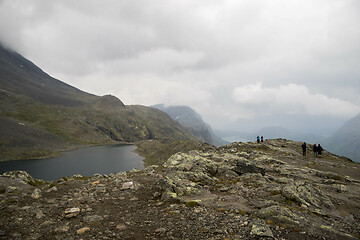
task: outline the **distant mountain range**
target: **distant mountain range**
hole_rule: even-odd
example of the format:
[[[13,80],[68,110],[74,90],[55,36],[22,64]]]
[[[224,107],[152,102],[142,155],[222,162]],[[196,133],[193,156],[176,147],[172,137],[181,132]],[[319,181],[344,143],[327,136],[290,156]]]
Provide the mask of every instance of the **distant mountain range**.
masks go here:
[[[357,162],[360,162],[360,114],[359,114],[345,123],[341,128],[328,138],[324,142],[325,148],[336,154],[340,155],[345,156]]]
[[[325,137],[312,134],[300,133],[283,127],[275,126],[270,126],[268,127],[262,128],[260,131],[256,132],[252,135],[250,135],[254,140],[256,136],[263,136],[269,139],[279,138],[290,139],[288,140],[299,141],[303,141],[311,143],[318,143],[322,141]],[[247,136],[249,140],[250,136]]]
[[[0,160],[37,158],[55,155],[62,150],[72,149],[80,146],[121,142],[132,142],[145,139],[157,139],[165,141],[184,139],[196,139],[192,133],[173,120],[166,114],[154,108],[142,106],[126,106],[115,96],[107,95],[102,97],[87,93],[71,86],[52,77],[47,74],[31,62],[19,54],[0,45]]]
[[[230,142],[225,141],[219,137],[215,135],[210,125],[205,122],[202,118],[196,111],[191,108],[187,106],[166,106],[161,104],[151,106],[162,111],[168,114],[171,118],[179,123],[186,128],[196,136],[200,141],[217,146],[225,145]]]
[[[237,132],[215,130],[215,132],[226,140],[240,141],[244,142],[249,141],[256,141],[256,136],[264,136],[265,139],[272,139],[281,138],[296,141],[305,141],[311,143],[317,143],[323,141],[325,137],[313,134],[300,133],[283,127],[277,126],[269,126],[265,127],[258,131],[253,133]]]
[[[237,142],[256,141],[256,136],[264,136],[265,139],[271,139],[282,138],[290,140],[299,141],[304,141],[310,144],[319,143],[327,150],[333,153],[347,157],[356,162],[360,162],[360,114],[347,122],[337,131],[332,135],[330,137],[326,137],[313,134],[300,133],[278,126],[266,127],[252,134],[248,133],[232,131],[227,131],[215,130],[215,133],[220,136],[224,139],[232,142],[239,141]]]

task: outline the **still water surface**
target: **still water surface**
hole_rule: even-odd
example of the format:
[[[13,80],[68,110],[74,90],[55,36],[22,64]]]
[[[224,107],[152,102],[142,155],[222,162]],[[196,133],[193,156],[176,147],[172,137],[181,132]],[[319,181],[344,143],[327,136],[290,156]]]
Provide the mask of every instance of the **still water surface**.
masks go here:
[[[28,160],[21,160],[0,162],[0,174],[12,170],[23,170],[29,173],[33,177],[37,179],[42,179],[48,181],[53,181],[66,176],[72,176],[75,174],[80,174],[84,176],[90,176],[96,173],[103,174],[108,174],[123,171],[129,171],[135,168],[140,169],[144,168],[143,158],[134,152],[133,151],[137,148],[133,145],[125,145],[120,144],[116,145],[109,145],[83,148],[73,151],[64,153],[63,155],[55,158]]]

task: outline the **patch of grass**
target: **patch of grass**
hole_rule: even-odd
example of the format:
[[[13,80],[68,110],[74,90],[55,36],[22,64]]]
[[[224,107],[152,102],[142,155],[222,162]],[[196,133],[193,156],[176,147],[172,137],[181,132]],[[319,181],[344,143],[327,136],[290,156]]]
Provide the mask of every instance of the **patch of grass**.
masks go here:
[[[334,180],[338,180],[339,181],[344,179],[340,176],[338,175],[330,177]]]
[[[75,177],[74,179],[78,180],[82,180],[85,181],[91,179],[91,177],[87,176],[82,176],[80,177]]]
[[[237,209],[235,212],[239,215],[243,216],[247,215],[247,212],[241,209]]]
[[[308,162],[304,165],[309,168],[316,169],[317,166],[318,168],[318,163],[314,162],[316,161],[310,161],[312,162]]]
[[[9,198],[5,200],[5,204],[8,205],[16,205],[18,202],[18,200],[13,198]]]
[[[239,181],[240,183],[240,178],[230,179],[222,178],[218,178],[218,179],[215,183],[215,188],[220,188],[224,186],[234,185],[238,183]]]
[[[279,226],[280,227],[284,229],[287,228],[287,225],[283,223],[280,223]]]
[[[195,207],[199,206],[199,202],[197,201],[189,201],[184,204],[188,207]]]
[[[227,210],[223,208],[216,208],[215,210],[218,212],[222,212],[223,213],[227,212]]]
[[[269,193],[274,196],[274,195],[278,195],[281,194],[281,190],[273,190]]]
[[[28,182],[30,185],[35,187],[40,186],[44,184],[45,184],[45,182],[41,180],[33,179],[35,180],[31,180]]]
[[[48,186],[49,190],[50,188],[58,186],[56,183],[52,183]]]
[[[293,229],[293,231],[298,232],[300,232],[304,230],[299,227],[295,226],[291,229]]]
[[[168,211],[167,214],[170,215],[174,215],[178,213],[174,211],[173,211]]]
[[[274,221],[270,219],[267,219],[265,220],[266,224],[271,225],[275,225],[275,222]]]
[[[10,191],[9,195],[19,195],[20,193],[20,191],[19,190],[15,190],[11,192]]]
[[[199,151],[203,150],[207,151],[216,148],[212,146],[195,140],[186,140],[168,141],[168,142],[157,140],[152,140],[148,141],[139,141],[134,144],[137,146],[136,152],[141,156],[146,157],[144,161],[146,166],[157,165],[161,166],[170,157],[174,154],[179,152],[183,152],[185,153],[191,150],[199,150]]]
[[[284,203],[291,205],[291,204],[296,203],[298,202],[294,199],[290,199],[288,198],[284,200]]]

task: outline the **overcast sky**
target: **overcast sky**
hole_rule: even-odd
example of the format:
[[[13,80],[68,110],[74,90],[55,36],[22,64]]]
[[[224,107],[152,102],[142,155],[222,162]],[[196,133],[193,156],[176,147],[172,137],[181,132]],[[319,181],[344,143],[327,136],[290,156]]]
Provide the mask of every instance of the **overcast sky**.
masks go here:
[[[252,131],[268,125],[280,125],[298,130],[319,129],[325,134],[360,112],[360,0],[354,0],[195,0],[123,0],[0,0],[0,41],[22,54],[52,76],[83,90],[99,95],[112,94],[118,97],[126,104],[150,105],[160,103],[171,105],[188,105],[197,111],[214,128],[233,128],[244,131]]]

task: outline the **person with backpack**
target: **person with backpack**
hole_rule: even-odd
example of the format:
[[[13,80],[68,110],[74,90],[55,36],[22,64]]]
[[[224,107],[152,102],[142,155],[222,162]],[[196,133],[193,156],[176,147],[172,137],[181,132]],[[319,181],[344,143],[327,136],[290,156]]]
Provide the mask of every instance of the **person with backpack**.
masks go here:
[[[318,144],[317,149],[318,157],[321,157],[323,149],[320,144]]]
[[[318,157],[318,148],[316,144],[314,144],[313,147],[314,156],[315,158]]]
[[[306,156],[306,142],[305,142],[301,145],[303,152],[303,156]]]

